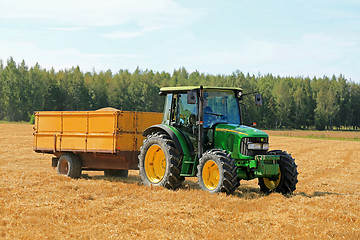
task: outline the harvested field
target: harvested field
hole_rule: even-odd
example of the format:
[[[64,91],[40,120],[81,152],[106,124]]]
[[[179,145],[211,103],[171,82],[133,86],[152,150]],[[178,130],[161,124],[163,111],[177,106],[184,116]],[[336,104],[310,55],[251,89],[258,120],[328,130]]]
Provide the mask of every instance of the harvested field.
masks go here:
[[[282,136],[295,137],[316,138],[321,138],[338,139],[351,140],[355,140],[360,141],[360,131],[312,131],[302,130],[286,131],[280,130],[266,130],[267,133],[272,136]]]
[[[76,180],[57,175],[55,170],[51,168],[51,155],[36,154],[32,150],[32,125],[22,124],[0,124],[0,239],[148,239],[341,239],[360,239],[360,143],[356,141],[327,140],[274,136],[270,137],[271,149],[284,149],[293,155],[298,165],[299,181],[294,196],[287,198],[279,194],[260,195],[257,181],[243,182],[234,195],[228,196],[223,194],[213,195],[200,191],[196,184],[196,179],[188,179],[180,190],[176,191],[141,186],[137,171],[132,171],[127,179],[113,178],[105,178],[101,172],[86,172],[83,178]]]

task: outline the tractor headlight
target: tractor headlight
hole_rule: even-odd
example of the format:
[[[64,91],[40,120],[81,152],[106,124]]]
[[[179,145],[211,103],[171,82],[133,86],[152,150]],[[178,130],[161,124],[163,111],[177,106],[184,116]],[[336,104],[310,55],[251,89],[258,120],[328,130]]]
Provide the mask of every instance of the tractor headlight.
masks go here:
[[[263,148],[261,149],[265,150],[269,150],[269,143],[263,143]]]
[[[251,150],[262,150],[262,143],[248,143],[248,149]]]
[[[248,149],[251,150],[269,150],[269,143],[248,143]]]

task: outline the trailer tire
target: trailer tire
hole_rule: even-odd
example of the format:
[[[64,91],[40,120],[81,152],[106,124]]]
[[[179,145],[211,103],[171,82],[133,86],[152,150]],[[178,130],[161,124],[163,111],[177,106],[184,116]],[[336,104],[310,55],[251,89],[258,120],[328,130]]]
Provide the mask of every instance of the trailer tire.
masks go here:
[[[181,186],[185,178],[180,176],[181,170],[181,160],[180,153],[176,150],[175,145],[172,139],[165,133],[159,132],[155,132],[157,133],[152,133],[144,140],[143,145],[140,149],[139,160],[139,172],[141,179],[142,183],[147,186],[162,186],[168,189],[175,190]]]
[[[268,155],[280,155],[279,165],[280,169],[280,179],[273,181],[267,178],[259,178],[258,183],[260,187],[260,191],[267,194],[274,192],[282,193],[284,195],[292,194],[296,189],[296,185],[298,181],[297,178],[298,175],[297,166],[295,163],[295,160],[291,155],[284,151],[278,150],[268,151]]]
[[[232,194],[239,185],[239,181],[237,175],[237,167],[232,159],[228,156],[226,152],[219,149],[214,149],[206,152],[202,156],[199,161],[197,177],[198,177],[198,183],[202,190],[207,191],[211,193],[216,193],[223,192],[227,194]]]
[[[81,176],[82,166],[81,162],[78,156],[72,153],[65,153],[60,157],[58,162],[57,165],[57,173],[61,175],[65,175],[72,178],[78,178]]]
[[[119,177],[124,178],[128,177],[128,170],[114,170],[110,169],[108,170],[104,170],[104,175],[107,177]]]

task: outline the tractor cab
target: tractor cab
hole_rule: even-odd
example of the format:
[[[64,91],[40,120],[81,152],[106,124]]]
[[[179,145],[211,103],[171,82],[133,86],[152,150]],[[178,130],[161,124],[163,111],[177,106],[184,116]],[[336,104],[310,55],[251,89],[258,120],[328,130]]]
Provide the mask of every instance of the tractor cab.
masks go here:
[[[164,111],[163,123],[174,127],[180,130],[191,142],[195,150],[195,151],[199,150],[205,151],[214,147],[214,135],[216,127],[220,124],[223,124],[235,126],[242,126],[242,119],[239,102],[243,96],[241,88],[230,88],[208,87],[204,87],[177,87],[161,88],[161,94],[166,95]],[[261,95],[257,94],[257,99],[261,101]]]

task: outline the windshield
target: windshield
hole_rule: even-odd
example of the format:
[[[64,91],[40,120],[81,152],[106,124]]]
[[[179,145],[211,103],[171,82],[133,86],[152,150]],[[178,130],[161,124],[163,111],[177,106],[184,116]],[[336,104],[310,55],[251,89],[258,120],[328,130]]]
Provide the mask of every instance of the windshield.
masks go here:
[[[207,128],[213,127],[212,126],[217,123],[223,123],[240,125],[240,121],[238,101],[236,99],[234,91],[209,91],[204,91],[204,127]]]

